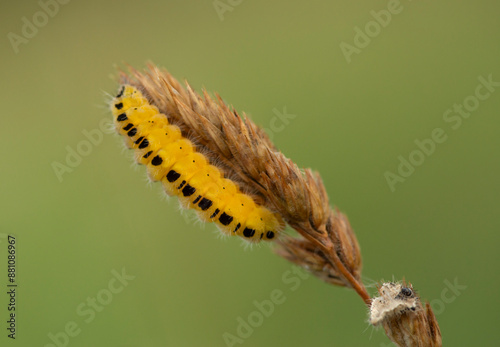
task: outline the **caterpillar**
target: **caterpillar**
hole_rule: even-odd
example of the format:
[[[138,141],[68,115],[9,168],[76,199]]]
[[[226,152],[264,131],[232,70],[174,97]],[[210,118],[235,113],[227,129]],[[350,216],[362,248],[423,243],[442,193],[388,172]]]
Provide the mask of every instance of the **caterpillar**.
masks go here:
[[[194,144],[182,134],[180,127],[169,123],[167,116],[159,112],[158,108],[150,103],[146,97],[136,87],[126,84],[121,86],[119,92],[112,102],[111,107],[115,126],[118,133],[123,136],[128,148],[134,149],[136,162],[146,166],[150,179],[161,182],[167,194],[178,197],[182,206],[196,210],[200,219],[207,222],[214,222],[224,234],[237,235],[251,242],[267,241],[272,240],[285,228],[281,216],[254,202],[251,196],[242,192],[232,180],[225,178],[223,172],[217,167],[211,164],[207,158],[197,150]]]

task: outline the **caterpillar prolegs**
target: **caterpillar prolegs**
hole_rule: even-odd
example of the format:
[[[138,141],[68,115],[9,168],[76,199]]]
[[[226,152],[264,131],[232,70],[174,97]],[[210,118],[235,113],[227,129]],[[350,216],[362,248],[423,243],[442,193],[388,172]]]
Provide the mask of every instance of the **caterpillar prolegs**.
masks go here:
[[[278,233],[284,229],[284,222],[278,214],[273,213],[265,207],[255,203],[251,196],[244,194],[234,182],[224,177],[222,171],[210,163],[204,155],[197,151],[193,143],[183,136],[179,127],[168,122],[167,116],[159,112],[158,108],[150,103],[137,88],[129,85],[123,85],[111,105],[116,129],[125,139],[127,146],[135,150],[136,161],[146,166],[151,180],[161,181],[167,193],[178,197],[182,205],[196,210],[201,220],[216,223],[223,233],[240,236],[251,242],[274,239]]]

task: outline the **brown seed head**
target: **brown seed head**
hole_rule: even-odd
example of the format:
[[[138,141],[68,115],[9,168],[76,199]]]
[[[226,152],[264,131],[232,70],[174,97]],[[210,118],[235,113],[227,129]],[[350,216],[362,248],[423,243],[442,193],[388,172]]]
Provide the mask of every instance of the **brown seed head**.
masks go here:
[[[369,298],[360,281],[361,258],[356,238],[345,216],[330,209],[327,194],[320,176],[309,169],[303,170],[277,150],[263,130],[244,115],[227,106],[218,95],[215,100],[204,91],[202,96],[193,91],[189,85],[185,88],[167,72],[150,64],[148,70],[143,73],[131,68],[131,76],[122,73],[122,81],[133,85],[142,91],[172,122],[180,127],[184,135],[193,140],[197,147],[222,169],[226,175],[239,184],[241,189],[254,197],[257,202],[280,214],[286,222],[304,236],[304,239],[293,239],[286,237],[280,244],[283,248],[278,253],[291,260],[294,253],[294,262],[305,266],[311,261],[309,268],[323,268],[327,272],[316,271],[318,276],[332,283],[355,288],[367,302]]]

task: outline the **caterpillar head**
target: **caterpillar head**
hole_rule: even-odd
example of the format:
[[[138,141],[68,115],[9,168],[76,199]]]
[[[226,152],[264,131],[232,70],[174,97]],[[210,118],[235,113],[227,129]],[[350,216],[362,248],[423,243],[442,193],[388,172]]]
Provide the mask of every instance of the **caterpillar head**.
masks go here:
[[[117,93],[116,98],[120,98],[137,97],[142,97],[142,93],[135,88],[129,85],[121,85],[118,94]]]
[[[269,241],[274,240],[279,233],[284,229],[284,223],[279,215],[273,213],[265,207],[261,206],[256,206],[256,208],[253,212],[248,219],[247,224],[256,230],[255,234],[258,240],[264,240]]]

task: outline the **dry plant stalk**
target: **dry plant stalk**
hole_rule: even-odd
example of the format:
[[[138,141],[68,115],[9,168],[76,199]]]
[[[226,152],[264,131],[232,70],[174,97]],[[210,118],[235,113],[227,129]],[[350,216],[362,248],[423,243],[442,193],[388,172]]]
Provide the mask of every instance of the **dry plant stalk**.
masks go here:
[[[240,114],[226,105],[218,95],[213,99],[203,90],[203,97],[197,94],[188,84],[184,87],[166,71],[150,64],[144,73],[129,67],[130,75],[121,71],[121,80],[139,89],[160,111],[168,116],[170,122],[180,127],[184,135],[194,142],[198,150],[224,171],[225,176],[236,182],[244,192],[251,195],[255,201],[280,214],[287,223],[302,236],[296,238],[284,234],[277,242],[277,254],[309,271],[319,278],[330,284],[352,288],[370,309],[370,323],[375,326],[382,325],[390,339],[399,346],[441,346],[441,336],[437,321],[428,303],[424,308],[415,292],[404,284],[385,283],[379,287],[380,297],[372,299],[361,281],[362,260],[358,242],[346,216],[337,210],[330,209],[326,191],[319,174],[309,169],[301,169],[276,149],[264,131],[253,123],[244,113]]]

